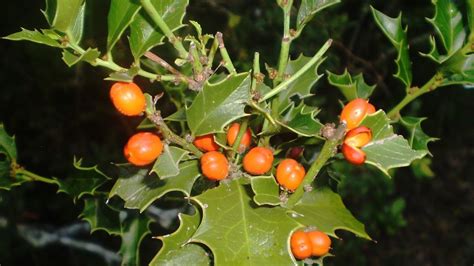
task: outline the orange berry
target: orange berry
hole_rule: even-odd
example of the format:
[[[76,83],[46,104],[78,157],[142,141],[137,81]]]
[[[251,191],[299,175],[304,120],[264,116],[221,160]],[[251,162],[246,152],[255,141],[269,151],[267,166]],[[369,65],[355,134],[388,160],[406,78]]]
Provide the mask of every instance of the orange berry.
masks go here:
[[[370,114],[371,114],[375,112],[376,110],[374,106],[375,105],[373,105],[369,103],[368,102],[367,112],[365,113]]]
[[[293,191],[298,188],[302,181],[305,175],[305,170],[303,166],[293,159],[283,159],[279,164],[276,171],[276,178],[278,183],[283,187],[291,191]]]
[[[366,115],[367,114],[368,104],[367,100],[360,98],[358,98],[351,101],[347,104],[344,107],[341,113],[340,118],[341,122],[345,121],[347,130],[350,130],[354,128],[359,125],[362,120]]]
[[[136,116],[141,114],[145,110],[146,104],[145,97],[143,93],[139,87],[134,83],[115,82],[112,86],[110,90],[110,97],[113,103],[117,110],[123,114],[129,116]]]
[[[227,143],[231,146],[233,145],[238,135],[240,128],[240,124],[236,123],[233,123],[229,128],[227,134]],[[251,139],[251,132],[249,128],[247,128],[241,139],[238,150],[239,152],[243,152],[244,151],[250,147]]]
[[[196,147],[203,151],[215,151],[219,149],[219,145],[216,143],[215,143],[213,134],[209,134],[205,135],[196,137],[193,143]]]
[[[124,154],[128,161],[133,164],[139,166],[143,166],[151,163],[156,160],[161,153],[163,149],[163,145],[159,137],[153,133],[147,132],[141,132],[137,133],[130,138],[124,148]]]
[[[215,181],[222,180],[226,178],[228,174],[228,170],[229,164],[227,159],[222,153],[215,151],[211,151],[206,153],[202,156],[200,160],[201,164],[201,170],[203,175],[209,179]]]
[[[366,159],[366,155],[364,151],[358,148],[349,145],[345,143],[343,143],[342,148],[342,152],[345,159],[350,163],[356,165],[360,165],[364,163]]]
[[[351,146],[359,148],[364,146],[370,142],[372,138],[372,133],[370,129],[364,126],[359,126],[347,132],[344,139],[343,143],[344,143]]]
[[[293,233],[290,239],[290,246],[293,256],[297,259],[302,260],[307,258],[310,257],[312,252],[311,241],[309,237],[304,231],[298,230]]]
[[[323,232],[319,231],[311,231],[306,233],[309,238],[311,243],[312,249],[311,255],[314,256],[322,256],[328,253],[331,245],[331,240],[328,235]]]
[[[253,175],[261,175],[267,172],[271,169],[274,157],[272,152],[270,149],[262,147],[255,147],[250,150],[243,158],[243,167],[245,171]]]

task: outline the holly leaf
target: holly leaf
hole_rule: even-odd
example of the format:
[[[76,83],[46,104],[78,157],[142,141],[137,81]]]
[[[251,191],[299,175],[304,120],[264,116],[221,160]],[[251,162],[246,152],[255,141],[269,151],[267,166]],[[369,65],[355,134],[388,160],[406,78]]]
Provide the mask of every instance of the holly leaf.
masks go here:
[[[293,208],[289,213],[291,217],[300,223],[308,227],[311,226],[332,236],[337,238],[336,230],[341,229],[351,232],[360,237],[371,240],[370,236],[366,233],[364,225],[357,220],[344,205],[340,196],[327,187],[321,187],[305,193],[301,199]]]
[[[290,254],[288,242],[291,232],[300,225],[286,214],[286,210],[281,207],[257,207],[253,202],[250,188],[244,184],[243,178],[233,180],[226,184],[221,183],[217,188],[208,190],[202,194],[192,198],[200,206],[203,213],[202,221],[190,241],[204,244],[210,248],[213,253],[215,265],[288,265],[296,263]]]
[[[102,230],[106,232],[110,235],[120,235],[121,231],[120,218],[120,212],[117,211],[111,208],[107,205],[107,199],[104,197],[88,197],[84,199],[84,207],[79,217],[89,223],[91,227],[91,233],[96,232],[94,231]]]
[[[451,58],[455,53],[463,47],[466,36],[466,32],[464,28],[462,14],[455,3],[449,0],[431,0],[435,8],[435,14],[433,18],[427,19],[434,27],[440,42],[441,43],[446,54],[442,54],[436,44],[435,38],[431,36],[430,42],[432,48],[428,54],[422,54],[440,64],[445,62]]]
[[[168,266],[175,265],[210,265],[210,261],[209,256],[203,248],[197,244],[188,242],[198,227],[201,220],[200,212],[194,209],[194,215],[189,215],[181,213],[178,215],[180,222],[179,228],[173,233],[169,235],[161,236],[159,238],[164,244],[158,253],[149,264],[153,266],[158,265]]]
[[[164,179],[160,179],[156,176],[147,174],[147,169],[127,168],[122,168],[123,172],[112,188],[109,194],[109,198],[117,195],[125,201],[125,208],[138,209],[142,212],[154,201],[160,198],[167,193],[173,191],[180,191],[188,197],[195,181],[200,175],[197,161],[195,160],[183,162],[179,166],[179,174],[171,178]]]
[[[74,202],[78,199],[85,195],[93,195],[97,188],[101,186],[110,179],[95,166],[89,167],[82,167],[82,160],[74,160],[73,164],[75,171],[65,179],[53,178],[59,186],[58,192],[63,192],[69,195],[73,198]]]
[[[373,165],[389,176],[388,169],[407,166],[414,160],[423,158],[427,153],[427,151],[420,150],[418,151],[411,148],[407,140],[402,136],[394,134],[393,129],[389,122],[391,121],[381,109],[375,113],[367,116],[361,121],[361,126],[365,126],[371,129],[372,133],[372,141],[363,147],[362,149],[366,154],[366,163]]]
[[[131,51],[136,61],[147,51],[156,46],[162,44],[165,37],[164,33],[159,28],[148,15],[146,11],[143,8],[134,18],[132,23],[130,25],[130,34],[129,39]],[[155,9],[161,16],[170,29],[174,31],[184,26],[182,23],[189,0],[150,0]]]
[[[301,4],[298,11],[297,20],[297,29],[300,33],[306,24],[310,22],[315,15],[317,13],[326,8],[336,4],[340,2],[340,0],[302,0]]]
[[[70,67],[78,63],[79,62],[84,61],[89,63],[93,65],[95,64],[95,60],[100,56],[100,52],[95,48],[94,49],[88,48],[83,54],[79,55],[77,55],[67,50],[63,50],[62,57],[63,61]]]
[[[409,117],[401,117],[400,120],[401,124],[409,131],[409,137],[408,141],[410,146],[415,150],[421,151],[425,151],[431,155],[428,148],[428,144],[429,142],[438,140],[438,138],[434,138],[430,137],[424,133],[422,129],[421,124],[426,118]]]
[[[108,23],[107,50],[111,51],[125,30],[130,24],[140,9],[141,7],[136,0],[111,0],[109,11],[107,19]]]
[[[293,102],[288,111],[282,116],[276,120],[277,123],[291,131],[292,131],[302,136],[308,137],[313,136],[317,137],[320,136],[320,131],[323,125],[314,117],[320,112],[318,108],[307,106],[302,102],[297,106],[295,107]]]
[[[287,109],[292,102],[290,98],[296,95],[301,99],[308,97],[312,95],[310,91],[313,86],[323,75],[318,74],[317,70],[320,65],[324,60],[324,59],[316,63],[314,67],[309,69],[305,72],[297,79],[293,82],[289,84],[287,88],[278,94],[279,103],[278,109],[280,114]],[[289,60],[287,67],[285,71],[285,75],[291,76],[299,70],[309,62],[311,58],[301,55],[296,60]]]
[[[67,34],[69,42],[74,43],[79,43],[82,37],[84,20],[84,13],[85,9],[86,1],[82,0],[46,0],[46,9],[43,13],[51,27],[54,29]]]
[[[203,89],[195,98],[191,106],[186,111],[188,125],[193,135],[196,136],[219,132],[223,132],[223,127],[229,123],[241,117],[245,116],[244,108],[250,96],[249,87],[250,89],[250,76],[248,72],[235,75],[230,75],[224,80],[220,82],[212,84],[208,82],[204,85]]]
[[[251,186],[254,193],[253,201],[259,206],[266,205],[277,206],[281,204],[280,193],[280,188],[273,176],[255,176],[251,178]]]
[[[443,75],[443,78],[439,86],[445,86],[458,84],[463,85],[470,85],[474,84],[474,54],[470,54],[466,55],[461,52],[463,50],[460,50],[441,66],[441,71]]]
[[[145,236],[150,233],[149,226],[152,220],[145,215],[135,214],[128,212],[126,218],[121,223],[121,235],[122,239],[121,246],[119,252],[122,256],[122,260],[121,265],[140,265],[139,251],[140,245]]]
[[[408,88],[411,86],[412,78],[412,73],[411,64],[409,56],[407,36],[407,28],[403,29],[401,22],[401,12],[397,18],[392,18],[386,15],[372,7],[371,6],[372,13],[374,18],[377,25],[394,46],[398,52],[398,55],[395,61],[397,65],[397,72],[394,76],[400,80],[404,83],[406,88]]]
[[[374,85],[371,86],[365,83],[362,73],[355,76],[351,76],[345,68],[344,74],[338,75],[327,71],[328,77],[328,82],[332,85],[338,88],[348,101],[350,101],[357,98],[361,98],[368,99],[371,95],[376,86]]]
[[[156,173],[161,180],[166,178],[173,177],[179,174],[180,169],[179,168],[179,163],[188,152],[184,150],[174,146],[164,145],[164,149],[162,154],[158,158],[152,168],[151,173]]]
[[[33,42],[46,45],[53,47],[61,47],[61,44],[52,38],[47,35],[42,33],[35,29],[36,30],[30,30],[22,28],[20,32],[14,33],[4,37],[2,38],[8,40],[17,41],[24,40]]]

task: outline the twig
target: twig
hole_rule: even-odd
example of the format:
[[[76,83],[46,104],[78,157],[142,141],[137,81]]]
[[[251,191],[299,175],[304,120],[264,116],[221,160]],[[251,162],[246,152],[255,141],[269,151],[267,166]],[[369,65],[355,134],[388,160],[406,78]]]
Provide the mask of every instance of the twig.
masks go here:
[[[236,70],[228,53],[223,40],[223,35],[221,32],[217,32],[216,34],[216,38],[218,43],[218,45],[223,61],[225,62],[224,67],[228,70],[230,74],[235,74],[236,72]]]

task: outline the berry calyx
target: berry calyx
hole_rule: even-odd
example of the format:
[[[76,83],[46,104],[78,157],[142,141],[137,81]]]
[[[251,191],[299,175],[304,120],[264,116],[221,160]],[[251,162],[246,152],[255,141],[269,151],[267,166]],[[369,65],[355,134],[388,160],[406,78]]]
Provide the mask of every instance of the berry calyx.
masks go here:
[[[276,172],[276,178],[278,183],[283,187],[291,191],[296,190],[303,180],[306,173],[304,167],[295,160],[287,158],[281,161],[278,166]]]
[[[153,133],[147,132],[141,132],[137,133],[130,138],[124,148],[124,154],[127,160],[131,163],[138,166],[142,166],[147,165],[151,163],[156,160],[161,153],[163,149],[163,145],[159,137]]]
[[[321,256],[326,255],[329,251],[331,244],[331,240],[328,235],[323,232],[319,231],[311,231],[306,233],[310,240],[312,249],[311,254],[313,256]]]
[[[240,124],[238,123],[233,123],[229,128],[227,134],[227,141],[228,145],[232,146],[234,143],[238,135],[240,128]],[[250,147],[251,139],[251,132],[249,128],[247,128],[241,139],[238,150],[240,154]]]
[[[261,175],[267,172],[271,169],[274,157],[272,152],[270,149],[262,147],[255,147],[250,150],[243,158],[243,167],[245,171],[253,175]]]
[[[145,97],[141,89],[133,82],[129,83],[119,82],[115,82],[112,86],[110,90],[110,97],[115,108],[121,113],[128,116],[136,116],[141,114],[145,111],[146,103]]]
[[[204,154],[200,159],[201,167],[202,174],[209,179],[213,181],[217,181],[225,179],[227,177],[228,173],[229,164],[227,159],[222,153],[215,151],[211,151]]]
[[[341,113],[340,118],[341,122],[346,122],[346,130],[350,130],[358,126],[365,116],[368,114],[375,112],[375,107],[371,104],[369,104],[367,100],[360,98],[356,98],[345,105]]]
[[[311,241],[309,237],[304,231],[298,230],[293,233],[290,239],[290,246],[293,256],[297,259],[302,260],[310,257],[312,253],[312,250]]]
[[[219,145],[214,141],[214,137],[213,134],[209,134],[205,135],[196,137],[193,143],[197,148],[203,151],[215,151],[219,149]]]

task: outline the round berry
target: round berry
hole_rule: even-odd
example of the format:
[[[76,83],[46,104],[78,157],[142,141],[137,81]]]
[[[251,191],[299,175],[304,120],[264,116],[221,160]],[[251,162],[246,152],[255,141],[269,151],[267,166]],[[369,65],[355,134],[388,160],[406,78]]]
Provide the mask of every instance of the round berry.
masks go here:
[[[201,164],[201,170],[203,175],[209,179],[215,181],[222,180],[226,178],[228,174],[229,163],[226,157],[222,153],[215,151],[211,151],[206,153],[202,156],[200,160]]]
[[[240,124],[236,123],[233,123],[229,128],[227,134],[227,143],[231,146],[233,145],[238,135],[240,128]],[[243,152],[250,147],[251,139],[251,132],[249,128],[247,128],[241,139],[238,150],[240,153]]]
[[[329,251],[331,244],[331,240],[328,235],[323,232],[319,231],[311,231],[306,233],[309,238],[311,243],[312,249],[311,255],[314,256],[321,256],[326,255]]]
[[[302,181],[305,175],[305,170],[303,166],[293,159],[283,159],[279,164],[276,171],[276,178],[278,183],[283,187],[291,191],[293,191],[298,188]]]
[[[215,143],[213,134],[209,134],[205,135],[196,137],[193,143],[196,147],[203,151],[215,151],[219,149],[219,145],[216,143]]]
[[[351,101],[347,104],[344,107],[341,113],[340,117],[341,123],[343,120],[346,124],[346,130],[350,130],[354,128],[359,125],[362,120],[366,115],[367,114],[368,104],[367,100],[360,98],[358,98]]]
[[[117,110],[123,114],[129,116],[136,116],[141,114],[145,110],[146,104],[145,97],[141,89],[134,83],[115,82],[112,86],[110,90],[110,97],[113,103]]]
[[[293,255],[296,259],[303,260],[311,256],[312,251],[311,242],[309,237],[304,231],[298,230],[293,233],[290,239],[290,247]]]
[[[163,145],[159,137],[153,133],[147,132],[140,132],[142,133],[137,133],[130,138],[124,148],[124,154],[127,160],[131,163],[138,166],[143,166],[151,163],[156,160],[161,153],[163,149]]]
[[[253,175],[261,175],[267,172],[271,169],[274,157],[272,152],[270,149],[262,147],[255,147],[250,150],[243,158],[243,167],[245,171]]]

